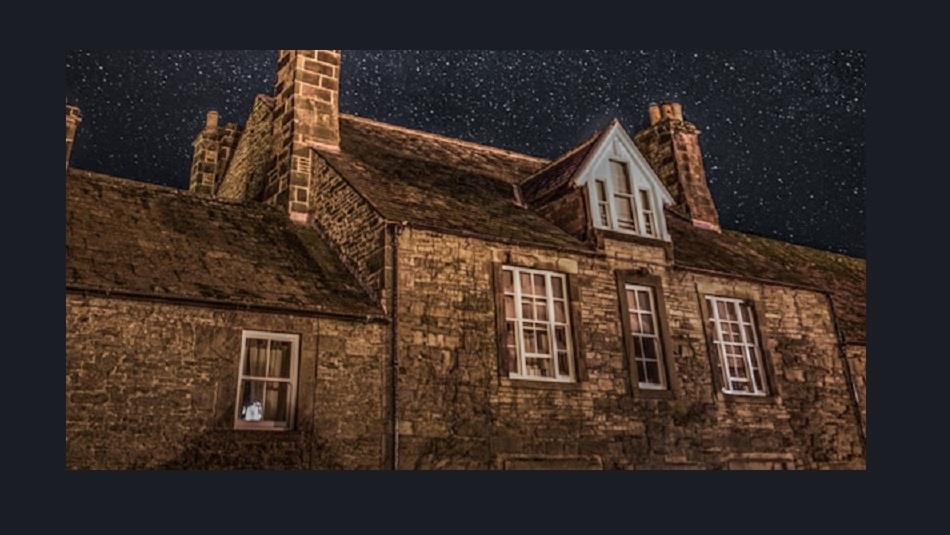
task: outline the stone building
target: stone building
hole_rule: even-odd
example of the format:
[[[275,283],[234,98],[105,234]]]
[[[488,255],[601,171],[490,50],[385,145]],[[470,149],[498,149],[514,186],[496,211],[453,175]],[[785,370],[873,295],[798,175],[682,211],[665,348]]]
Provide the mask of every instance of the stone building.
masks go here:
[[[624,469],[709,468],[819,469],[865,468],[865,261],[721,228],[704,173],[698,131],[675,102],[649,106],[646,125],[632,135],[617,121],[552,161],[339,113],[340,50],[281,50],[274,94],[258,96],[245,125],[221,124],[213,111],[195,140],[189,192],[70,168],[70,152],[81,114],[67,105],[66,190],[66,465],[71,468],[449,468],[490,469],[567,468]]]

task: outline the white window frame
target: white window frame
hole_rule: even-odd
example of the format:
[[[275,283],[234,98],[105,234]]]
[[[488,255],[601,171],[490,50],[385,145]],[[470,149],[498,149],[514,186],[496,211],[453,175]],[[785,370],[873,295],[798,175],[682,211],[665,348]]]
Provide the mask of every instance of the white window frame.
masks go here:
[[[608,225],[613,225],[610,191],[606,180],[600,179],[599,178],[594,180],[594,193],[596,205],[598,207],[597,222],[603,226],[603,220],[606,218]],[[603,190],[604,198],[600,198],[600,191],[597,185],[603,185]]]
[[[648,237],[655,238],[659,238],[659,231],[657,224],[654,207],[655,203],[653,196],[652,190],[645,188],[638,188],[637,190],[640,194],[641,199],[638,205],[639,211],[641,235]],[[644,196],[649,205],[649,209],[643,203]],[[647,223],[649,223],[650,232],[647,232]]]
[[[518,370],[509,370],[509,378],[513,379],[565,383],[575,382],[575,370],[570,307],[566,274],[556,272],[505,265],[502,270],[512,272],[512,292],[506,290],[502,292],[503,298],[513,297],[515,318],[504,317],[506,322],[515,321],[515,342]],[[532,278],[537,274],[545,277],[547,316],[547,325],[549,353],[546,357],[552,360],[553,377],[547,377],[525,374],[527,355],[523,348],[524,340],[523,330],[525,322],[544,323],[539,320],[523,319],[521,281],[521,273],[529,274]],[[564,328],[568,369],[566,374],[562,373],[558,360],[555,327]],[[564,322],[557,322],[555,318],[554,303],[555,299],[564,301]],[[559,280],[561,285],[563,298],[554,298],[552,281]],[[540,353],[532,353],[531,356],[542,357]]]
[[[630,283],[625,283],[624,290],[633,292],[644,291],[650,296],[650,310],[639,309],[638,301],[631,305],[629,296],[626,297],[626,313],[624,319],[627,323],[627,330],[631,337],[632,347],[634,351],[633,360],[633,365],[638,366],[638,362],[649,360],[644,358],[638,358],[637,348],[638,338],[651,340],[654,345],[660,383],[644,382],[637,367],[638,388],[652,390],[666,390],[668,386],[666,376],[664,348],[659,329],[658,312],[658,306],[654,287]],[[630,323],[630,317],[631,313],[638,313],[638,318],[643,313],[649,313],[652,317],[653,334],[634,332]]]
[[[722,391],[729,395],[763,396],[768,395],[768,379],[758,338],[756,320],[753,308],[748,301],[741,299],[707,295],[706,300],[712,311],[708,318],[712,326],[718,361],[721,369],[721,374],[723,382]],[[719,317],[719,302],[734,307],[739,326],[740,342],[726,342],[723,330],[723,323],[733,321]],[[731,376],[725,349],[726,345],[742,347],[744,363],[748,374],[747,378]],[[745,383],[751,385],[752,391],[734,389],[735,383]],[[741,307],[747,307],[749,320],[748,322],[743,319]],[[747,326],[752,335],[751,341],[746,332]],[[758,369],[758,380],[755,376]]]
[[[241,354],[239,361],[237,387],[234,418],[234,429],[243,429],[282,431],[292,429],[295,421],[299,362],[300,355],[299,346],[300,335],[294,334],[249,330],[242,330]],[[250,422],[240,419],[242,386],[245,380],[251,380],[263,382],[277,382],[289,384],[287,422],[268,421]],[[244,374],[244,366],[247,355],[247,343],[249,339],[268,340],[268,359],[265,363],[265,370],[269,369],[270,349],[271,341],[291,342],[291,357],[289,378],[284,378],[252,376]]]

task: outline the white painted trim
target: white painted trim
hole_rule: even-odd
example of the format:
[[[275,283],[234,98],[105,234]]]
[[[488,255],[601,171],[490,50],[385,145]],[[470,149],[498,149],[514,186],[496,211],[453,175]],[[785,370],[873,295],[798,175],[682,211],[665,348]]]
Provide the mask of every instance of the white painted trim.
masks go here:
[[[606,229],[622,233],[667,241],[671,240],[667,227],[664,206],[673,204],[674,200],[665,186],[657,176],[620,123],[614,120],[592,149],[573,178],[576,186],[588,185],[588,204],[591,208],[591,223],[596,228]],[[636,231],[621,228],[617,220],[616,193],[611,176],[594,176],[595,172],[606,160],[615,160],[624,162],[627,166],[628,177],[631,183],[633,193],[637,227]],[[610,205],[610,227],[604,227],[600,220],[600,209],[597,199],[595,182],[598,178],[604,180]],[[646,189],[650,194],[655,226],[655,235],[644,234],[644,216],[639,196],[640,189]],[[624,154],[617,154],[617,147],[622,147]],[[648,187],[644,188],[643,180]]]
[[[519,373],[509,371],[509,379],[567,383],[575,382],[575,371],[572,333],[571,326],[570,298],[568,291],[566,274],[550,271],[505,265],[501,268],[512,273],[512,293],[502,291],[503,298],[510,295],[514,301],[514,318],[505,318],[506,322],[515,321],[515,342]],[[524,339],[524,321],[535,323],[545,323],[547,327],[549,354],[543,358],[551,358],[554,377],[545,377],[524,374],[528,357],[523,347]],[[545,277],[545,300],[548,319],[546,321],[526,320],[522,317],[522,293],[520,277],[522,273],[532,275],[541,275]],[[568,367],[567,374],[563,374],[559,367],[555,327],[564,327]],[[554,310],[555,299],[564,301],[564,323],[557,322]],[[554,298],[552,280],[559,280],[563,297]],[[541,355],[539,352],[531,355]]]
[[[238,364],[238,370],[234,417],[234,428],[242,430],[259,430],[282,431],[293,429],[295,421],[300,352],[299,343],[300,337],[296,334],[270,332],[250,330],[242,330],[241,353]],[[243,380],[250,380],[264,382],[276,382],[289,384],[288,399],[288,411],[286,425],[271,421],[249,422],[240,419],[240,413],[242,386]],[[265,362],[265,373],[266,375],[270,357],[270,341],[276,341],[291,342],[291,357],[289,378],[275,378],[245,375],[243,374],[248,339],[268,340],[268,356]]]

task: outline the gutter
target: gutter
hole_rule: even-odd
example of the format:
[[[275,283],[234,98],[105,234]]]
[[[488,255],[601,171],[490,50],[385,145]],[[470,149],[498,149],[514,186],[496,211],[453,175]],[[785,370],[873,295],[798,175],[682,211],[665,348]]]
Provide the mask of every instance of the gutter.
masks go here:
[[[391,470],[398,470],[399,464],[399,427],[398,404],[398,283],[398,248],[399,238],[406,223],[402,223],[391,223],[392,255],[392,260],[391,278],[392,276],[390,311],[390,378],[391,440]]]
[[[843,334],[838,325],[836,314],[834,309],[832,297],[828,292],[822,292],[825,296],[828,303],[831,317],[837,340],[838,354],[842,361],[844,374],[846,382],[851,393],[851,403],[860,437],[861,437],[862,452],[866,465],[867,461],[867,452],[866,435],[864,427],[862,423],[860,407],[858,395],[853,379],[847,356],[844,349],[847,344]]]

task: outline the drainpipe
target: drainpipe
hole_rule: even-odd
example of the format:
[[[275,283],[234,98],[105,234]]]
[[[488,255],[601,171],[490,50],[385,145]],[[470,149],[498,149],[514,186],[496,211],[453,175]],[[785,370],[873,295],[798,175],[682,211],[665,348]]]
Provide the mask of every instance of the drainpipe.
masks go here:
[[[827,300],[831,317],[837,340],[838,350],[839,355],[842,361],[845,378],[848,387],[851,393],[852,408],[855,415],[857,427],[861,438],[862,449],[865,459],[865,464],[867,461],[867,453],[866,436],[862,422],[858,394],[851,372],[850,365],[845,350],[845,339],[838,325],[836,314],[834,310],[833,301],[831,296],[828,292],[823,292]]]
[[[399,465],[399,438],[398,399],[397,395],[398,389],[398,358],[397,354],[398,296],[398,244],[405,222],[401,224],[393,223],[391,227],[392,233],[392,264],[391,275],[392,279],[391,292],[391,334],[390,345],[391,357],[390,361],[391,369],[391,389],[390,396],[392,435],[392,463],[391,470],[397,470]]]

